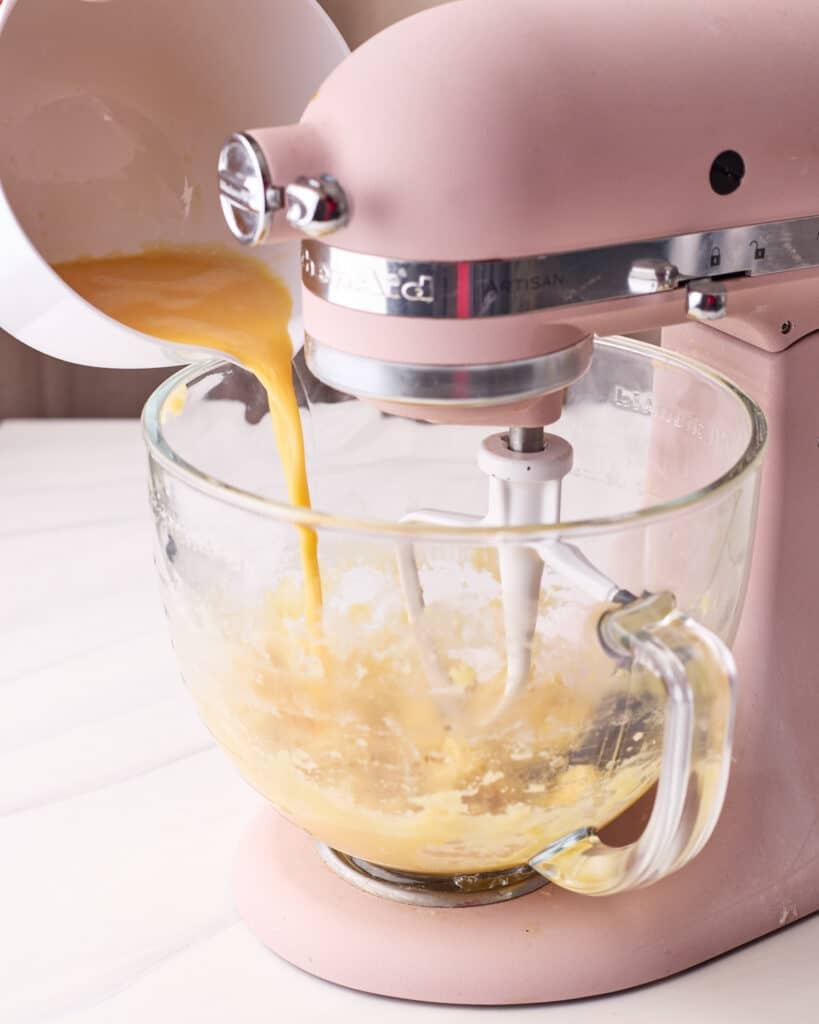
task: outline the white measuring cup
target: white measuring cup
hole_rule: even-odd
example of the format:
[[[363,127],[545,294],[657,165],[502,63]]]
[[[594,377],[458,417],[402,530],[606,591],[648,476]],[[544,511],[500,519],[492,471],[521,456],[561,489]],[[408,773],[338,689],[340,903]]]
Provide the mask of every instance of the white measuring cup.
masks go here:
[[[218,200],[216,157],[226,136],[238,126],[295,122],[322,81],[349,51],[339,32],[315,0],[37,0],[0,0],[0,326],[25,344],[62,360],[102,367],[145,367],[188,363],[204,353],[138,333],[104,315],[69,288],[50,267],[59,261],[137,251],[153,245],[231,243]],[[293,337],[300,337],[297,243],[273,247],[261,254],[289,287],[294,300]]]

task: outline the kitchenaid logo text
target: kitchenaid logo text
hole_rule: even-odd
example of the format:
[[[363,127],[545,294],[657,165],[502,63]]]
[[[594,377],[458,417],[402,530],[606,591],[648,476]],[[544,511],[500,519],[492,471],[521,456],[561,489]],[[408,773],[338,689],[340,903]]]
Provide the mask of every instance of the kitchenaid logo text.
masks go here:
[[[331,265],[329,261],[317,260],[305,249],[301,259],[303,279],[318,282],[328,294],[328,298],[332,301],[334,292],[351,292],[379,297],[387,301],[404,301],[412,303],[433,303],[435,299],[434,278],[430,275],[421,274],[411,277],[403,268],[394,272],[381,272],[372,267],[359,271]]]

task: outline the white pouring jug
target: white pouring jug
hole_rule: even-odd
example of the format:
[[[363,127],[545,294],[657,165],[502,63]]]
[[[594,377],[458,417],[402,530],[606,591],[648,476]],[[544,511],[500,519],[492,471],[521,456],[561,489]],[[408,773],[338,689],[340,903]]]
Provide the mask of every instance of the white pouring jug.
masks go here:
[[[298,120],[318,86],[349,51],[338,30],[315,0],[40,0],[0,0],[0,327],[34,349],[67,361],[102,367],[147,367],[188,363],[204,353],[143,335],[107,317],[69,288],[50,267],[59,261],[137,251],[153,244],[231,243],[218,200],[216,162],[221,143],[239,125],[289,123]],[[297,243],[267,248],[261,254],[288,286],[295,301],[291,332],[300,339]]]

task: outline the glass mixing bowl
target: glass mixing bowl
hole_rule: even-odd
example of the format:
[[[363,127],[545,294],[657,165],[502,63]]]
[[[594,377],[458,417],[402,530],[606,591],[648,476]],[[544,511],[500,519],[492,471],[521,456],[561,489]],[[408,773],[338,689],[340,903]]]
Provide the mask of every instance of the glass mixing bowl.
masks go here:
[[[326,388],[296,363],[314,511],[290,507],[262,390],[250,373],[228,362],[190,367],[164,383],[149,400],[144,416],[162,593],[181,670],[207,726],[250,783],[289,819],[347,858],[411,876],[460,876],[530,867],[577,892],[605,893],[645,884],[684,864],[706,842],[720,811],[728,772],[735,692],[730,645],[740,617],[751,552],[765,423],[760,410],[733,385],[702,366],[636,341],[597,339],[591,370],[569,390],[562,418],[549,428],[574,446],[574,467],[563,482],[561,523],[526,527],[440,526],[398,522],[413,509],[431,506],[469,514],[484,513],[489,482],[477,464],[477,450],[491,428],[420,423],[391,416]],[[498,571],[499,552],[515,547],[535,551],[544,564],[527,684],[505,701],[504,594]],[[657,782],[657,793],[646,831],[628,846],[610,847],[596,834]],[[324,599],[318,627],[305,617],[300,542],[307,530],[316,532]],[[399,563],[410,551],[424,598],[421,615],[411,616]],[[606,601],[576,568],[581,563],[616,585]]]

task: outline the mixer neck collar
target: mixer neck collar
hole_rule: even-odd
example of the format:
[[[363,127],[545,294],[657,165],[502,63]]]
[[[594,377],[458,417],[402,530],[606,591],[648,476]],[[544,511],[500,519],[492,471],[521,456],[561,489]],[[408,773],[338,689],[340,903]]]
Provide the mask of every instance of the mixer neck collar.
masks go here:
[[[332,246],[312,238],[302,243],[302,281],[307,290],[331,304],[363,312],[394,316],[434,319],[473,319],[520,314],[551,308],[658,293],[689,286],[691,316],[707,320],[723,314],[718,302],[702,309],[703,282],[733,275],[759,276],[789,270],[819,267],[819,216],[793,220],[741,226],[560,253],[550,253],[498,260],[458,261],[425,261],[364,254]]]

